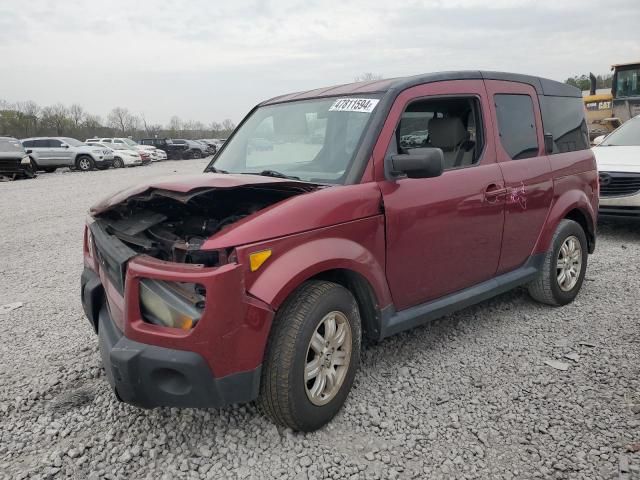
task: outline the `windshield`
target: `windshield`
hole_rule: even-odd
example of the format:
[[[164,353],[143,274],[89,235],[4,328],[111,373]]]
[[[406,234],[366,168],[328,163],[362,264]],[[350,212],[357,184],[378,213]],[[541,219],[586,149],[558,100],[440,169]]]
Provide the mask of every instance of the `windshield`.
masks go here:
[[[128,145],[130,146],[134,146],[139,145],[136,142],[131,139],[127,138],[123,138],[122,140]]]
[[[339,184],[344,183],[371,115],[379,100],[379,96],[369,94],[367,98],[359,97],[350,98],[336,97],[284,103],[260,107],[242,124],[212,164],[216,169],[236,173],[259,173],[270,171],[312,182]]]
[[[24,154],[24,149],[21,143],[17,139],[0,138],[0,152],[23,152]]]
[[[60,140],[66,143],[71,146],[76,147],[81,146],[85,146],[86,144],[77,140],[72,138],[64,137],[65,138],[60,138]]]
[[[640,146],[640,117],[635,117],[635,118],[625,123],[606,137],[600,145],[603,146]]]
[[[640,68],[629,68],[631,69],[619,70],[616,74],[616,83],[615,87],[616,97],[621,97],[640,96]]]

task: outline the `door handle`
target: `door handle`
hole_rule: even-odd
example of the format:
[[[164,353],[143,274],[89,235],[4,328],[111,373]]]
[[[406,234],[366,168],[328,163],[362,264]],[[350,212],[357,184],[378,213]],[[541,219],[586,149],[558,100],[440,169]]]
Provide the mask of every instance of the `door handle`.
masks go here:
[[[485,199],[490,202],[493,202],[502,197],[506,196],[508,192],[508,188],[500,186],[496,184],[491,184],[485,188],[484,195]]]

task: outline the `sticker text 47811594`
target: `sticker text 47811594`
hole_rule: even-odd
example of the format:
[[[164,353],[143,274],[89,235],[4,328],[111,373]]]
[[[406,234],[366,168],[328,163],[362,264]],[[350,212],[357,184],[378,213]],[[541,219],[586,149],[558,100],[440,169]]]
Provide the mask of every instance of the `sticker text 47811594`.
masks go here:
[[[352,112],[371,113],[379,102],[379,99],[353,98],[338,98],[329,109],[329,111]]]

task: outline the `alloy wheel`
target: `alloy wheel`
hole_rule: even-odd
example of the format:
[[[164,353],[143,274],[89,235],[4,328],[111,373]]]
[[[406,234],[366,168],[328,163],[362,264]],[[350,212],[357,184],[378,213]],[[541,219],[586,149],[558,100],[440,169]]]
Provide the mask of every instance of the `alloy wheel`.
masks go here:
[[[577,283],[582,269],[582,248],[577,237],[571,235],[563,243],[559,251],[557,259],[556,269],[558,285],[562,291],[569,291],[573,289]]]
[[[316,327],[308,346],[304,375],[305,390],[308,398],[314,405],[321,406],[326,404],[332,400],[340,390],[349,369],[352,350],[352,338],[351,327],[347,318],[342,312],[334,311],[324,316]]]

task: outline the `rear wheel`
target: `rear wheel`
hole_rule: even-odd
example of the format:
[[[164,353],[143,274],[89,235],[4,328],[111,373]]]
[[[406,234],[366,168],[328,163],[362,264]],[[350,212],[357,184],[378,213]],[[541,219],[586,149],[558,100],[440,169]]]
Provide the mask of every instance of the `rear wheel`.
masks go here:
[[[76,166],[79,170],[84,171],[89,171],[93,169],[94,167],[94,163],[92,158],[88,156],[84,155],[79,157],[78,158],[76,162]]]
[[[194,150],[192,154],[192,158],[197,159],[203,158],[202,157],[202,153],[198,150]]]
[[[118,157],[115,157],[113,163],[113,168],[122,168],[124,167],[124,163],[122,159]]]
[[[294,292],[277,314],[263,365],[259,403],[263,411],[274,423],[300,431],[313,431],[328,423],[342,407],[351,388],[359,363],[361,335],[361,324],[357,304],[352,294],[345,288],[335,283],[323,281],[309,281]]]
[[[556,306],[566,305],[575,299],[581,288],[586,271],[588,255],[588,246],[585,232],[577,222],[564,218],[559,224],[551,243],[551,247],[545,255],[544,264],[538,278],[528,286],[529,295],[536,300],[543,303]]]

